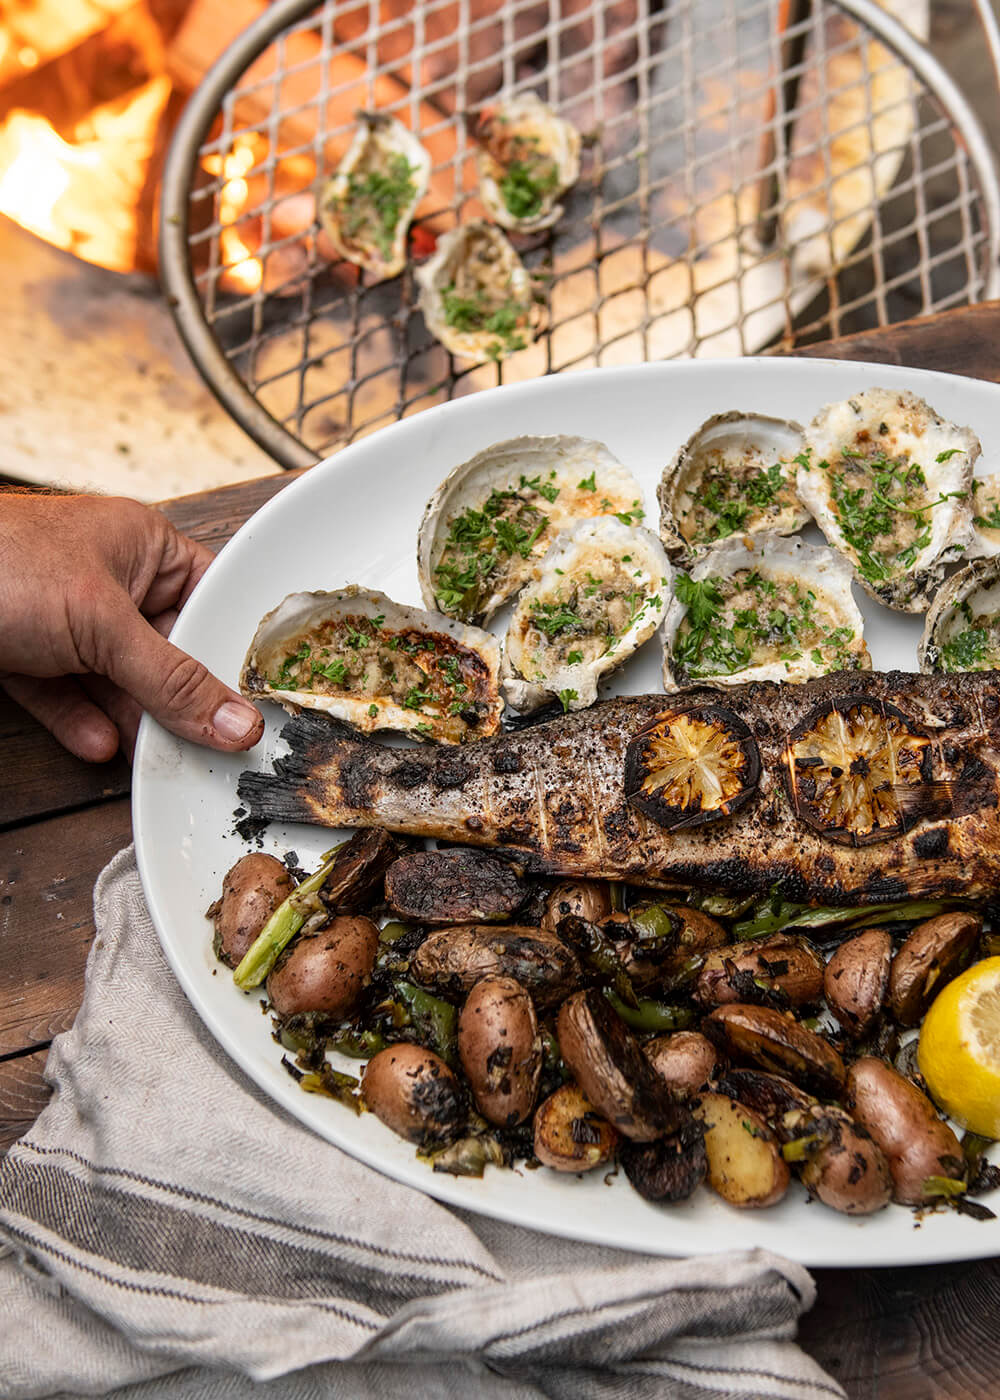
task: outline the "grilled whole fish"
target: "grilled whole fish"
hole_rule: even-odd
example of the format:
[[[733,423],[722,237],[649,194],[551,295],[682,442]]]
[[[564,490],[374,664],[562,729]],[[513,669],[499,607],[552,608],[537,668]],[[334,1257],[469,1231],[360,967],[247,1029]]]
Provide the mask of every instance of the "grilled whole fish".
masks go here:
[[[317,716],[300,715],[282,730],[291,752],[275,762],[275,774],[244,773],[238,791],[255,817],[345,827],[382,826],[394,831],[501,849],[531,872],[618,879],[664,888],[695,887],[748,895],[775,891],[789,899],[827,904],[881,903],[917,897],[982,897],[1000,889],[1000,679],[995,672],[924,676],[903,673],[837,672],[801,685],[753,684],[721,690],[695,686],[677,694],[618,698],[552,721],[445,751],[388,748]]]

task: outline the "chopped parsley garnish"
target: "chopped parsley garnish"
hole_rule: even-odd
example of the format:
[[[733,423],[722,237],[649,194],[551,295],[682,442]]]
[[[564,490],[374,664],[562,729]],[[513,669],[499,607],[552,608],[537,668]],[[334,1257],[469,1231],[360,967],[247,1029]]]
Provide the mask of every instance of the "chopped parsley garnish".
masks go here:
[[[766,511],[777,503],[783,492],[790,497],[790,492],[784,477],[781,464],[777,463],[742,477],[721,460],[707,471],[699,484],[696,505],[710,517],[696,533],[695,543],[725,538],[743,529],[752,514]]]
[[[504,491],[493,490],[480,510],[470,507],[452,520],[443,553],[435,569],[436,598],[443,612],[471,621],[480,613],[492,591],[491,583],[505,572],[508,559],[517,556],[527,560],[548,522],[548,516],[512,488]]]
[[[498,183],[504,203],[513,217],[520,220],[532,219],[541,213],[545,205],[546,197],[558,188],[559,180],[558,169],[554,161],[540,153],[536,153],[527,159],[513,159]]]
[[[936,463],[942,463],[946,462],[955,455],[964,451],[964,449],[956,448],[944,450],[935,457]]]
[[[349,177],[347,193],[334,203],[341,213],[341,226],[346,237],[350,242],[363,243],[366,235],[371,238],[384,260],[391,256],[393,243],[400,220],[417,193],[417,187],[412,178],[415,170],[402,154],[395,154],[388,157],[384,170],[353,171]]]
[[[343,685],[347,678],[347,667],[343,659],[337,658],[324,667],[314,663],[312,670],[313,675],[320,676],[338,685]]]
[[[368,706],[368,715],[373,718],[377,717],[378,713],[378,708],[377,704],[373,702]]]
[[[473,334],[485,333],[495,337],[493,344],[487,347],[487,355],[497,360],[505,353],[525,348],[526,342],[521,330],[528,324],[531,310],[530,305],[510,297],[498,304],[493,304],[480,289],[470,296],[459,295],[453,284],[442,289],[442,300],[446,323],[459,332]]]
[[[639,501],[635,500],[632,504],[631,508],[625,511],[615,513],[615,517],[622,523],[627,526],[639,523],[644,517],[645,513]]]
[[[596,493],[596,471],[592,471],[590,475],[579,481],[578,485],[578,489]]]
[[[533,601],[531,605],[531,622],[549,641],[566,632],[580,632],[585,626],[585,620],[575,607],[561,602],[547,603]]]
[[[568,688],[559,691],[559,698],[563,708],[564,714],[569,712],[571,702],[579,697],[576,690]]]
[[[573,665],[582,662],[583,658],[583,653],[579,650],[573,650],[568,653],[566,660],[568,665]]]
[[[982,664],[987,658],[989,647],[989,633],[985,627],[968,627],[940,646],[940,651],[945,670],[949,672],[985,669]]]
[[[406,709],[420,710],[423,705],[434,698],[430,691],[420,689],[418,686],[412,686],[402,700],[402,707]]]

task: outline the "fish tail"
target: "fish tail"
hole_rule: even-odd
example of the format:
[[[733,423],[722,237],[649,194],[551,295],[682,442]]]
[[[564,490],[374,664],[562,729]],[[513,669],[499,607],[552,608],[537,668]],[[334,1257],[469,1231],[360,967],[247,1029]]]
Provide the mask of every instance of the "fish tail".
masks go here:
[[[273,773],[243,772],[238,780],[237,793],[254,820],[315,823],[333,826],[367,826],[373,824],[369,805],[371,784],[379,773],[379,759],[386,751],[370,740],[357,736],[346,724],[316,714],[302,713],[292,719],[281,731],[281,738],[288,746],[288,753],[275,759]]]

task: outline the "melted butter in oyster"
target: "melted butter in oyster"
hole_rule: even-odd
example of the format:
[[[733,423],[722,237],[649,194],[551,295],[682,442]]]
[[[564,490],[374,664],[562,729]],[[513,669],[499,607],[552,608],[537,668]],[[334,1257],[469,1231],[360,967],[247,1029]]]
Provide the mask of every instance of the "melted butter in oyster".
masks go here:
[[[966,547],[972,530],[972,466],[981,449],[973,433],[941,419],[924,401],[909,393],[872,389],[824,409],[807,428],[797,476],[798,493],[831,543],[847,555],[865,589],[888,606],[906,611],[923,611],[944,573],[944,566]]]
[[[665,471],[658,492],[661,509],[660,534],[670,556],[680,561],[701,553],[730,535],[774,531],[783,535],[796,532],[809,520],[795,489],[796,458],[802,449],[802,430],[797,423],[734,410],[709,419],[687,441]]]
[[[666,619],[664,677],[668,690],[695,680],[729,684],[766,680],[800,682],[831,671],[869,667],[870,660],[863,638],[863,620],[851,594],[849,566],[833,551],[777,536],[760,535],[754,540],[730,540],[703,558],[689,574],[680,573],[675,580],[675,600]]]
[[[451,743],[492,735],[499,728],[498,647],[494,637],[434,614],[396,604],[385,595],[352,587],[336,593],[292,594],[261,622],[244,663],[239,688],[251,698],[270,697],[294,713],[304,708],[326,712],[366,732],[388,728]]]
[[[558,535],[537,569],[535,581],[521,593],[508,630],[503,663],[503,690],[512,707],[521,711],[536,708],[555,696],[566,711],[584,708],[596,700],[598,679],[620,665],[656,630],[667,606],[671,569],[661,545],[651,532],[626,525],[611,517],[578,522]]]
[[[450,353],[470,360],[501,360],[532,343],[539,316],[530,277],[514,248],[499,228],[483,221],[472,221],[458,226],[439,240],[434,256],[415,274],[420,287],[419,305],[429,329]]]

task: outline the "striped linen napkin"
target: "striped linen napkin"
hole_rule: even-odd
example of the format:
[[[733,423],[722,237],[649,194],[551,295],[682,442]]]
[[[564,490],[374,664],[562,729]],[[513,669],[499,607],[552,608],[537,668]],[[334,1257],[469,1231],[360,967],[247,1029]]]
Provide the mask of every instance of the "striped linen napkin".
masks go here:
[[[676,1262],[574,1243],[451,1209],[362,1165],[286,1117],[227,1059],[191,1009],[163,957],[144,902],[132,852],[116,855],[98,881],[95,896],[97,936],[89,958],[85,999],[74,1028],[54,1041],[46,1070],[55,1098],[0,1168],[0,1394],[9,1399],[78,1394],[191,1400],[252,1394],[270,1400],[448,1397],[493,1400],[741,1397],[821,1400],[845,1394],[793,1341],[798,1316],[814,1301],[814,1285],[803,1267],[760,1250]]]

